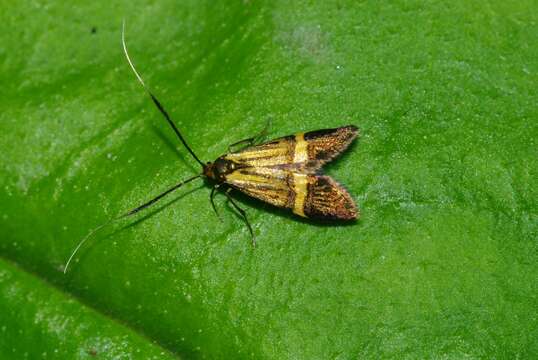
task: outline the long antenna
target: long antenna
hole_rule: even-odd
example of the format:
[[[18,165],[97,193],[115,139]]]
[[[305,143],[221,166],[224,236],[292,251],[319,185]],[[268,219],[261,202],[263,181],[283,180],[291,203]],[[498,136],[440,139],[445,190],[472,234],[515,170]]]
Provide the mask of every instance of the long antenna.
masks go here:
[[[159,101],[148,88],[139,74],[130,58],[126,45],[125,38],[125,20],[123,20],[122,27],[122,43],[124,52],[127,60],[131,68],[138,80],[144,88],[158,109],[162,114],[168,122],[173,129],[176,134],[185,147],[198,163],[202,165],[202,167],[205,165],[196,155],[183,137],[165,109],[164,108]]]
[[[119,216],[112,218],[106,222],[98,226],[89,232],[77,245],[74,249],[65,265],[63,273],[66,274],[69,266],[72,261],[74,257],[85,242],[90,238],[97,232],[103,228],[114,222],[119,220],[133,215],[144,209],[149,207],[164,197],[177,189],[183,185],[203,176],[201,173],[195,176],[187,179],[177,184],[145,203]]]

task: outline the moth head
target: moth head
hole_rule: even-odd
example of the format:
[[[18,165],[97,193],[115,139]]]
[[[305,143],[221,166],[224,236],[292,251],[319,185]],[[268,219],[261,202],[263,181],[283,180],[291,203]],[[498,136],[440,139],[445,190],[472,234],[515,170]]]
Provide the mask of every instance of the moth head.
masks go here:
[[[220,182],[225,181],[226,176],[237,169],[237,164],[232,161],[227,159],[223,157],[220,157],[212,163],[208,163],[204,168],[204,175],[215,180]]]
[[[207,177],[208,178],[215,179],[214,164],[215,163],[207,162],[203,167],[203,175]]]

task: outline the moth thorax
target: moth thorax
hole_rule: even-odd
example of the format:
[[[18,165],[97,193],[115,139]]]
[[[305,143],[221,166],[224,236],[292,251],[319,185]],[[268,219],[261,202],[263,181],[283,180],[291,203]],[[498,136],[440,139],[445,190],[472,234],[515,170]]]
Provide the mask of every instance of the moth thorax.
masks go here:
[[[208,163],[204,168],[204,175],[215,180],[220,181],[224,181],[227,174],[231,173],[237,168],[235,162],[220,157],[212,163]]]

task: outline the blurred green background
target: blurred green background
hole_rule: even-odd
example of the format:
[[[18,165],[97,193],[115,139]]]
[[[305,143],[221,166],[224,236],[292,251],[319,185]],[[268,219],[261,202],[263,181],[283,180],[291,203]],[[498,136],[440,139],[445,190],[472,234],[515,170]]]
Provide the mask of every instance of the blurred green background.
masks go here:
[[[376,358],[513,359],[538,357],[538,187],[537,36],[538,6],[536,1],[198,1],[61,2],[21,1],[2,4],[0,23],[0,358],[362,359]],[[70,272],[64,276],[61,268],[77,242],[94,226],[151,198],[171,185],[200,171],[138,85],[121,52],[121,19],[127,20],[127,41],[135,64],[201,158],[210,161],[226,151],[228,144],[255,134],[271,119],[270,137],[350,124],[361,128],[361,139],[326,171],[347,186],[361,208],[362,218],[351,226],[319,225],[239,195],[238,200],[248,211],[259,244],[253,251],[247,229],[221,195],[216,200],[224,221],[220,223],[209,206],[209,189],[201,182],[190,184],[148,212],[104,230],[82,250]]]

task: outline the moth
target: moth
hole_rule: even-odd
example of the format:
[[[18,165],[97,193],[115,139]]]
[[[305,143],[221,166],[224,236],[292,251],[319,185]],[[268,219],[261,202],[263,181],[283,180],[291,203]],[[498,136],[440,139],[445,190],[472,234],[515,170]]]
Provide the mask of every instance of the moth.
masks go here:
[[[229,152],[219,157],[213,162],[202,162],[189,145],[160,102],[149,89],[136,69],[128,53],[125,41],[125,25],[122,27],[122,43],[125,56],[132,71],[157,108],[161,113],[186,149],[202,167],[202,173],[182,181],[145,203],[97,227],[81,240],[70,256],[64,268],[64,274],[75,255],[86,240],[103,227],[114,221],[133,215],[150,206],[187,183],[199,178],[207,178],[213,185],[210,195],[210,202],[215,213],[220,218],[213,200],[217,191],[222,191],[245,222],[255,245],[255,237],[246,213],[236,202],[230,194],[231,190],[237,190],[249,196],[280,208],[287,208],[300,217],[325,220],[341,220],[345,221],[357,219],[359,213],[353,199],[346,190],[330,177],[322,174],[322,166],[344,152],[358,135],[358,128],[353,125],[294,134],[262,143],[258,143],[265,130],[258,136],[246,139],[230,145]],[[236,146],[242,146],[236,150],[231,149]]]

